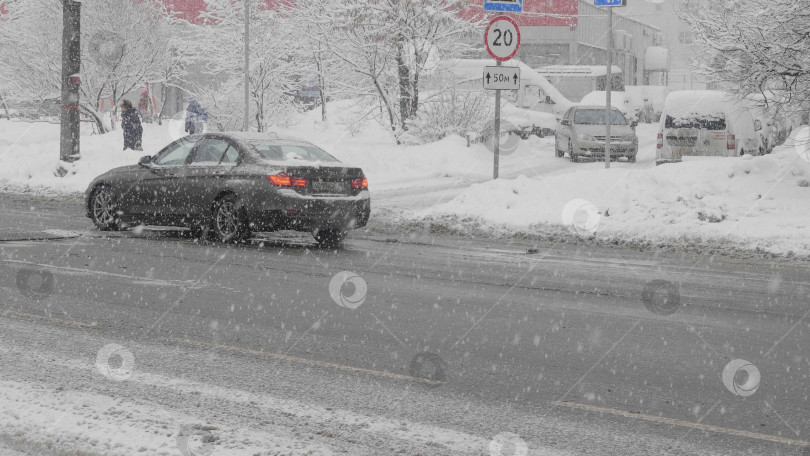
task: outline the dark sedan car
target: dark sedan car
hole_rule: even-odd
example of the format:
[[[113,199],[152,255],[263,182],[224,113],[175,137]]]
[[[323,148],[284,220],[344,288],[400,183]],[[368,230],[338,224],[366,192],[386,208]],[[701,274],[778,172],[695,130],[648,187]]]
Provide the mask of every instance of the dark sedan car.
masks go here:
[[[248,238],[255,231],[297,230],[311,232],[320,245],[335,246],[342,242],[348,230],[365,226],[370,214],[370,198],[367,179],[360,168],[348,167],[321,149],[305,141],[264,133],[210,133],[205,135],[184,137],[168,145],[155,156],[144,156],[138,164],[114,169],[95,178],[86,191],[87,215],[100,230],[116,230],[134,224],[189,227],[196,238],[211,235],[221,242],[235,242]]]

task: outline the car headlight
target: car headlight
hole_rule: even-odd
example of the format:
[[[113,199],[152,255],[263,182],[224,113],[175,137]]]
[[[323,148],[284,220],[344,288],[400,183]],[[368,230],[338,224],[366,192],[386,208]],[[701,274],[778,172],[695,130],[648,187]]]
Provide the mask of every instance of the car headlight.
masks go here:
[[[590,141],[595,142],[596,140],[593,136],[585,134],[577,134],[577,139],[579,140],[586,141]]]

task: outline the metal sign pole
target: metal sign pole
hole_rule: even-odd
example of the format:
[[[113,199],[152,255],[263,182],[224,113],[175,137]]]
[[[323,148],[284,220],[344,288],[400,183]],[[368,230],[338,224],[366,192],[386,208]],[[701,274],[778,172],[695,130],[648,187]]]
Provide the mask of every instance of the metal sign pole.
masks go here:
[[[612,107],[612,73],[613,59],[612,57],[614,45],[613,40],[613,7],[608,7],[608,20],[609,26],[607,60],[606,87],[606,132],[605,155],[605,165],[606,169],[610,169],[611,156],[610,158],[611,146]]]
[[[494,179],[499,179],[499,164],[500,142],[500,132],[501,94],[501,90],[496,90],[495,99],[495,131],[493,140],[494,152]],[[496,65],[501,67],[501,63],[499,60]]]

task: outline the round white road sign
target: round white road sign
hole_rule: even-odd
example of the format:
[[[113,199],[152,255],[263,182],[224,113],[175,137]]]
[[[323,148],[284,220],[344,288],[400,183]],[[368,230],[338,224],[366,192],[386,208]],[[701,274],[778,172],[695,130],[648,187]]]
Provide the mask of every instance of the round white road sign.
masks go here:
[[[504,16],[500,16],[493,19],[488,26],[485,33],[485,41],[488,53],[495,59],[499,61],[507,61],[511,59],[516,55],[519,48],[521,39],[519,27],[515,21],[509,17]]]

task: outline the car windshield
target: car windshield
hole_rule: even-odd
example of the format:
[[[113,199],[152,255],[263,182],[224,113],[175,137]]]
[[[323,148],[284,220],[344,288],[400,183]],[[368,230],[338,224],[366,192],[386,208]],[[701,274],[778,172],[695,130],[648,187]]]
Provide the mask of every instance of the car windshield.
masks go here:
[[[280,144],[273,142],[267,142],[253,141],[249,143],[253,150],[263,158],[268,160],[279,161],[293,161],[298,160],[302,161],[325,162],[337,162],[337,159],[321,149],[311,145],[289,144]]]
[[[697,114],[695,113],[677,117],[666,115],[665,128],[686,129],[701,129],[718,131],[726,129],[726,117],[724,113],[706,114]]]
[[[575,124],[586,125],[606,125],[606,110],[590,109],[580,109],[575,112],[574,122]],[[617,110],[611,111],[612,119],[612,125],[627,125],[627,120],[621,112]]]

